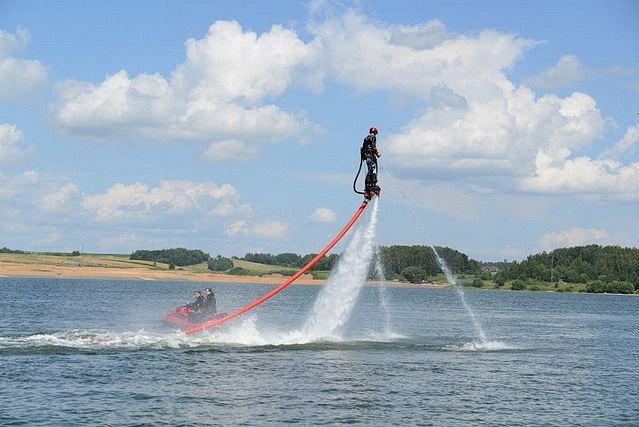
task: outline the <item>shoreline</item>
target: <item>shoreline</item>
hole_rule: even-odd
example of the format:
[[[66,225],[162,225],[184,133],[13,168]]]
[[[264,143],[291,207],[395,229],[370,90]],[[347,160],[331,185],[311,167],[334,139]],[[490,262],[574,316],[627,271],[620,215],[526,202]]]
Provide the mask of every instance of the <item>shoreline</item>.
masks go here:
[[[38,264],[26,264],[15,262],[2,261],[0,265],[0,278],[50,278],[124,280],[157,281],[181,281],[211,283],[278,285],[287,280],[286,276],[276,274],[260,276],[238,276],[219,273],[192,272],[181,270],[154,270],[142,268],[124,268]],[[414,284],[403,282],[384,281],[385,286],[408,288],[442,288],[447,287],[433,284]],[[327,280],[319,279],[313,279],[310,274],[305,274],[290,285],[321,286],[325,284]],[[369,281],[366,286],[379,286],[379,282]]]
[[[127,263],[123,266],[120,260],[109,264],[85,265],[73,263],[68,258],[62,260],[56,259],[55,263],[50,260],[31,262],[21,262],[0,256],[0,279],[7,278],[49,278],[72,279],[132,280],[141,281],[168,281],[214,283],[263,285],[278,286],[289,278],[280,274],[265,274],[261,276],[230,275],[208,271],[195,271],[178,268],[172,271],[167,268],[158,268],[150,263]],[[407,282],[385,281],[384,286],[395,288],[430,289],[443,289],[452,287],[447,284],[432,283],[416,284]],[[293,282],[291,286],[323,286],[327,281],[323,279],[313,279],[310,274],[305,274]],[[530,290],[526,289],[517,292],[574,293],[595,294],[577,291],[560,291],[547,289],[541,290]],[[477,291],[503,291],[512,292],[512,289],[500,289],[478,288]],[[380,286],[380,281],[367,281],[366,286]],[[639,294],[626,294],[596,293],[596,294],[609,295],[639,296]]]
[[[239,276],[209,272],[193,272],[182,270],[154,270],[142,268],[117,268],[111,267],[71,266],[44,264],[26,264],[14,262],[0,261],[0,279],[9,278],[35,278],[105,280],[164,281],[236,284],[259,285],[281,285],[288,277],[276,274],[261,276]],[[429,283],[425,284],[414,284],[406,282],[384,281],[384,286],[397,288],[428,289],[442,289],[449,288],[452,286]],[[541,290],[537,291],[529,290],[514,291],[509,289],[494,289],[480,288],[476,291],[530,292],[558,293],[639,297],[639,294],[590,293],[584,292],[561,292],[550,290]],[[290,286],[323,286],[328,281],[319,279],[313,279],[310,274],[306,274],[293,282]],[[376,287],[382,284],[378,281],[367,281],[365,286]]]

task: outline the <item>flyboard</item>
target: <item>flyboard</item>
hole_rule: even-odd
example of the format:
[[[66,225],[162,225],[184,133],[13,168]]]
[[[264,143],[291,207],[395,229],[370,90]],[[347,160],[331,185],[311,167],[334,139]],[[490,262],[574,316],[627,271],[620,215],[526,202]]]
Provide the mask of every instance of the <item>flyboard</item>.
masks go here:
[[[241,315],[261,304],[282,291],[310,269],[314,265],[322,259],[348,232],[363,213],[367,206],[371,196],[366,197],[348,222],[326,247],[298,271],[284,282],[275,288],[248,304],[228,314],[208,320],[184,330],[184,334],[192,334],[200,332],[204,330],[217,327],[232,319]]]

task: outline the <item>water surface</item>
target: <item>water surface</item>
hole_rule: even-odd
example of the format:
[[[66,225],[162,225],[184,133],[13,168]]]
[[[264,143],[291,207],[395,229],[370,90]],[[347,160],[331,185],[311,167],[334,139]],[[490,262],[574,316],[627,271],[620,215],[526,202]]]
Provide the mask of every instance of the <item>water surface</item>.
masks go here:
[[[601,295],[468,291],[466,297],[483,326],[490,342],[480,346],[468,315],[452,289],[387,289],[389,317],[381,309],[378,289],[364,288],[345,327],[329,338],[316,341],[301,332],[320,288],[295,285],[249,314],[216,331],[189,337],[161,325],[160,318],[172,307],[188,300],[193,291],[209,285],[183,282],[1,278],[0,283],[0,425],[330,425],[350,423],[364,425],[542,425],[639,425],[639,375],[636,365],[639,343],[636,326],[639,322],[639,298]],[[264,285],[215,284],[219,307],[230,311],[271,289]]]

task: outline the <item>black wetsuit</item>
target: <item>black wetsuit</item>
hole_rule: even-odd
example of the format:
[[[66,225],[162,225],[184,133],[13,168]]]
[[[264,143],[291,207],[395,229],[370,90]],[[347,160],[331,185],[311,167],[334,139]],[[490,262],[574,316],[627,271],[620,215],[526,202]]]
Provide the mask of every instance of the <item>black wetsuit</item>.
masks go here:
[[[369,191],[377,189],[377,158],[379,155],[376,145],[376,137],[374,134],[370,134],[364,139],[361,151],[361,158],[366,161],[367,169],[367,174],[365,180],[365,190]]]
[[[216,313],[217,311],[216,299],[213,293],[206,295],[204,303],[204,309],[209,313]]]
[[[202,296],[198,296],[193,303],[188,304],[185,306],[193,311],[188,314],[188,320],[193,323],[199,323],[205,320],[207,314],[202,312],[204,305],[204,299]]]
[[[200,311],[203,307],[204,302],[204,298],[201,296],[197,297],[196,297],[195,301],[192,303],[186,305],[186,306],[194,311]]]

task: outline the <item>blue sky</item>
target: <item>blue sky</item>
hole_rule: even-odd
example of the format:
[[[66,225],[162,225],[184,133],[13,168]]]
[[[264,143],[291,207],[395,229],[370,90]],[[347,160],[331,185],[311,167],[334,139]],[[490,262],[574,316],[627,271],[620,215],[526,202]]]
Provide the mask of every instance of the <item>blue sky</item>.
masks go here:
[[[639,26],[639,3],[632,1],[527,2],[409,1],[210,2],[206,1],[163,2],[0,1],[0,246],[29,250],[83,250],[89,252],[126,253],[136,249],[184,246],[227,256],[257,251],[310,253],[318,251],[357,207],[360,199],[351,190],[360,144],[370,126],[379,127],[378,144],[382,154],[379,244],[430,244],[451,246],[481,260],[519,259],[542,249],[591,243],[639,246]],[[409,202],[429,234],[424,237],[410,212]]]

